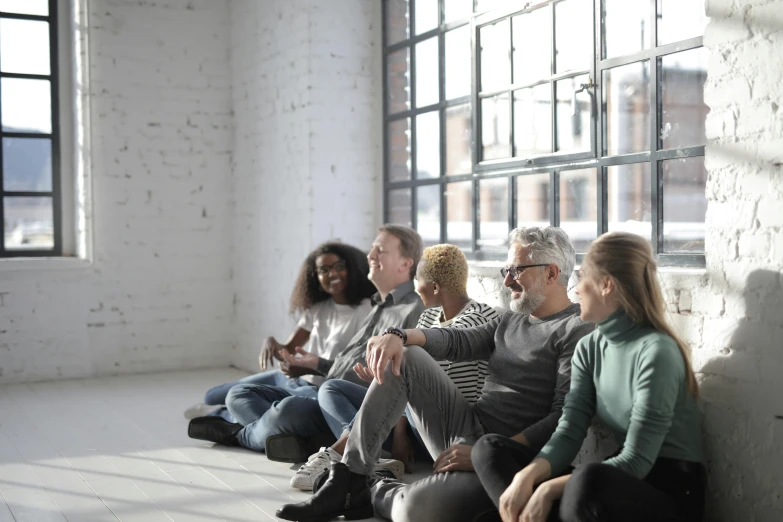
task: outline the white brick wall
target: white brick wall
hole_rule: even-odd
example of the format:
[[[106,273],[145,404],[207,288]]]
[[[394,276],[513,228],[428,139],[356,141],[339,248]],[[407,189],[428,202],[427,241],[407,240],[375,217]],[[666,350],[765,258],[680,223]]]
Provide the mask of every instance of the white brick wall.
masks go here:
[[[227,0],[173,0],[150,2],[123,0],[91,0],[89,12],[93,182],[94,265],[89,269],[13,272],[0,268],[0,382],[91,376],[105,374],[228,365],[233,323],[231,265],[233,247],[231,205],[232,198],[231,167],[232,126],[229,49],[229,12]]]
[[[236,136],[234,159],[236,218],[234,225],[237,336],[232,362],[251,371],[258,368],[257,357],[261,339],[271,334],[282,340],[292,331],[293,321],[287,312],[292,283],[306,254],[321,242],[335,237],[367,250],[380,220],[381,159],[380,3],[355,0],[324,3],[313,0],[276,1],[270,0],[233,0],[232,5],[232,59]]]

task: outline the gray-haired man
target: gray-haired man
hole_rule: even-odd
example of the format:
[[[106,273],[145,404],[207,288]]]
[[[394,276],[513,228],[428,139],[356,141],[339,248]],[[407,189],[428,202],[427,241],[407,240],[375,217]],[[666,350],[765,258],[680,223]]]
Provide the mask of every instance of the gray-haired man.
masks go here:
[[[504,285],[512,291],[511,311],[483,326],[462,330],[429,329],[399,331],[370,339],[367,350],[367,367],[375,377],[350,433],[342,462],[334,465],[328,479],[308,502],[283,506],[276,515],[287,520],[319,520],[342,515],[352,519],[372,515],[373,506],[380,515],[398,521],[464,521],[494,507],[470,464],[470,446],[486,433],[504,434],[529,447],[531,460],[555,430],[570,383],[571,358],[577,341],[594,328],[579,319],[580,309],[567,298],[567,282],[575,263],[575,253],[567,235],[560,228],[518,228],[511,233],[507,267],[503,269]],[[409,485],[390,480],[377,481],[370,490],[370,476],[379,457],[382,442],[404,410],[408,402],[416,424],[429,451],[434,457],[445,453],[450,460],[449,470]],[[455,385],[439,369],[435,359],[458,361],[489,359],[489,373],[480,399],[473,407],[460,395]]]

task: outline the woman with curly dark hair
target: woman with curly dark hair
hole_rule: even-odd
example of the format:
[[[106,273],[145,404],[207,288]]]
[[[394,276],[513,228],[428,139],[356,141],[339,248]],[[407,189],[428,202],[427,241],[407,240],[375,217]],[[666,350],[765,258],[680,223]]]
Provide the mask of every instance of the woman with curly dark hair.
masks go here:
[[[299,314],[300,318],[294,331],[285,342],[281,343],[271,336],[265,339],[259,355],[261,373],[215,387],[207,392],[204,401],[187,409],[184,416],[189,419],[209,414],[219,409],[224,403],[229,390],[238,383],[263,384],[283,387],[290,390],[302,388],[301,393],[316,393],[314,385],[320,384],[322,377],[305,374],[306,369],[299,367],[291,367],[283,361],[282,352],[297,353],[306,353],[302,347],[307,343],[307,352],[314,353],[321,358],[331,360],[341,351],[358,330],[363,320],[369,313],[371,306],[369,298],[377,290],[368,279],[369,266],[365,253],[352,246],[335,242],[328,242],[321,245],[308,255],[301,266],[290,300],[290,311],[292,315]],[[274,358],[280,361],[280,370],[265,371],[272,367]]]

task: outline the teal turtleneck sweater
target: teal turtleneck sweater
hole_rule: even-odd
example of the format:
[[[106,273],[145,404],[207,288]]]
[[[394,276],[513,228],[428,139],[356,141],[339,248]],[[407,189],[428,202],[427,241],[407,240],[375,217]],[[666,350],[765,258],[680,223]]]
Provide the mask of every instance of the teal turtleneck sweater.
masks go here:
[[[622,309],[598,324],[596,330],[579,341],[572,360],[571,384],[556,431],[538,455],[551,463],[553,477],[563,473],[578,453],[594,413],[613,431],[617,443],[623,448],[619,454],[603,462],[639,478],[645,478],[658,456],[700,463],[703,459],[700,411],[696,400],[687,388],[685,363],[675,341],[670,337],[652,328],[633,323]]]

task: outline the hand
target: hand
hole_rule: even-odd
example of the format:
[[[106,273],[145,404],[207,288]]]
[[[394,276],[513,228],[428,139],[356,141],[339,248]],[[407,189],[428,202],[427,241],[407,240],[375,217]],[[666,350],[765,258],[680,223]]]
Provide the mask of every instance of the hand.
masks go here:
[[[353,368],[354,371],[361,380],[368,382],[372,382],[374,378],[373,374],[369,370],[369,369],[360,363],[356,363]]]
[[[466,471],[470,471],[474,470],[471,459],[471,453],[472,447],[464,444],[455,444],[444,451],[436,460],[433,467],[435,473],[441,473],[460,470]]]
[[[391,454],[393,459],[403,462],[405,468],[405,472],[412,473],[415,462],[415,451],[414,446],[408,432],[408,419],[403,415],[395,426],[392,442]]]
[[[525,507],[519,520],[522,522],[546,522],[548,516],[551,510],[555,498],[550,494],[550,490],[545,483],[539,486],[532,495],[530,499]]]
[[[318,357],[305,351],[300,347],[296,347],[296,356],[284,350],[282,353],[282,361],[280,364],[280,369],[283,374],[290,378],[300,377],[304,375],[313,374],[318,364]]]
[[[282,361],[280,353],[286,350],[284,346],[279,344],[274,337],[267,337],[263,343],[259,355],[259,362],[261,370],[265,370],[273,365],[273,358]]]
[[[499,500],[499,511],[503,522],[518,522],[521,514],[533,493],[532,482],[517,474],[509,487],[504,491]]]
[[[396,335],[390,334],[373,337],[368,341],[366,352],[366,360],[368,368],[378,382],[379,385],[383,383],[383,376],[387,363],[392,362],[392,373],[398,377],[400,374],[400,370],[403,354],[403,346],[402,339]]]

